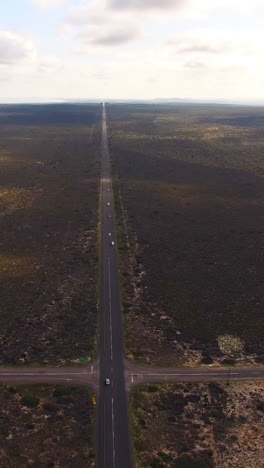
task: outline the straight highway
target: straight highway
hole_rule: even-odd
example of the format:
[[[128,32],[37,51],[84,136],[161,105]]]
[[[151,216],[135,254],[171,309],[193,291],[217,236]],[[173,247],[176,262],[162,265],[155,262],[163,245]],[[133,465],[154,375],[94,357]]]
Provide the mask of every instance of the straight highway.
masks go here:
[[[119,291],[119,285],[114,208],[114,200],[111,179],[111,168],[108,144],[106,114],[105,105],[103,105],[102,122],[102,157],[101,200],[101,293],[99,306],[100,314],[100,371],[99,394],[98,441],[98,467],[103,468],[131,468],[128,408],[128,403],[125,385],[121,315],[121,309]],[[106,379],[110,379],[110,385],[106,385]]]

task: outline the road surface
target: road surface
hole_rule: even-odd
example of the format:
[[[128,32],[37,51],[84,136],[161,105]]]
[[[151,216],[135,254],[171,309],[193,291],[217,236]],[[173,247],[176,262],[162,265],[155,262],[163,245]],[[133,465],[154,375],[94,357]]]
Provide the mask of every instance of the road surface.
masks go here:
[[[0,368],[0,382],[9,384],[12,383],[61,383],[84,384],[89,385],[94,388],[94,390],[98,392],[99,386],[99,366],[97,362],[90,366],[73,367],[51,368],[37,368],[33,367],[29,368],[15,368],[4,367]]]
[[[100,312],[100,368],[99,401],[98,436],[98,467],[103,468],[131,468],[128,410],[128,403],[125,385],[124,371],[121,314],[117,258],[114,207],[114,202],[111,179],[111,170],[108,143],[105,105],[103,105],[102,124],[102,171],[101,204],[101,292],[99,308]],[[110,385],[105,385],[105,378],[110,378]]]
[[[253,381],[260,380],[264,380],[264,367],[238,368],[240,367],[224,368],[217,367],[213,368],[158,368],[139,365],[127,361],[124,366],[125,372],[125,382],[128,389],[136,385],[151,382],[172,382],[170,383],[185,381],[204,381],[215,380],[219,381],[234,380]],[[13,383],[60,383],[64,382],[85,384],[93,387],[98,393],[99,387],[99,370],[98,363],[92,366],[53,368],[15,368],[4,367],[0,368],[0,382],[8,384]]]
[[[226,381],[239,380],[259,380],[264,379],[264,367],[258,367],[242,368],[236,367],[224,367],[180,368],[167,368],[149,367],[145,365],[139,365],[126,360],[125,365],[125,373],[126,387],[128,391],[133,386],[150,382],[155,382],[159,383],[166,382],[172,382],[170,383],[185,381],[205,381],[222,380]]]

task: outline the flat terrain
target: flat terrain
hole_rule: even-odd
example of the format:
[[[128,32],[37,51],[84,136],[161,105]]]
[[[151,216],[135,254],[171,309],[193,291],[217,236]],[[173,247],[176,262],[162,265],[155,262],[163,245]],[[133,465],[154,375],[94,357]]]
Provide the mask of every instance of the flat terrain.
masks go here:
[[[98,254],[97,235],[100,166],[101,110],[99,105],[62,105],[0,106],[0,319],[0,364],[60,364],[94,356],[97,318],[97,258]]]
[[[122,290],[126,329],[126,353],[129,358],[157,364],[196,365],[213,363],[230,364],[264,363],[264,334],[263,319],[264,297],[263,279],[264,261],[264,184],[264,110],[239,107],[214,106],[112,105],[108,107],[111,131],[110,147],[115,180],[115,198],[118,228],[120,262],[122,273]]]
[[[0,386],[0,465],[4,468],[22,467],[45,468],[49,467],[78,468],[95,466],[95,419],[94,408],[91,403],[91,395],[87,387],[75,386],[62,386],[40,385],[32,385]]]
[[[263,468],[264,446],[264,387],[263,382],[251,383],[233,383],[227,384],[211,382],[212,383],[192,383],[172,385],[157,385],[153,384],[140,387],[133,392],[131,403],[131,416],[133,428],[136,464],[136,468],[234,468]]]

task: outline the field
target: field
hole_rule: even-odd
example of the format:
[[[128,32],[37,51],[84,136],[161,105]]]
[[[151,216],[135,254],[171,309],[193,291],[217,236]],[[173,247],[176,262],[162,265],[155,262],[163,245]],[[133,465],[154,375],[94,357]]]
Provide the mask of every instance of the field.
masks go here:
[[[38,384],[32,385],[0,386],[0,466],[4,468],[26,467],[39,468],[56,467],[73,468],[95,467],[95,416],[91,401],[91,395],[87,388],[79,386],[66,386],[59,385],[55,386]]]
[[[122,292],[126,331],[125,335],[126,353],[129,358],[151,363],[182,365],[264,363],[264,333],[263,320],[264,298],[263,278],[264,264],[264,109],[220,106],[146,105],[109,105],[108,109],[110,124],[110,143],[115,186],[115,199],[118,227],[120,264],[122,272]]]
[[[97,234],[100,164],[100,105],[55,105],[0,105],[0,316],[0,364],[62,364],[66,362],[78,361],[80,357],[91,357],[95,356],[97,316],[96,304],[97,268]]]
[[[264,449],[264,387],[263,382],[253,383],[232,382],[228,384],[209,383],[166,385],[149,385],[134,390],[131,402],[131,416],[133,427],[136,467],[141,468],[253,468],[263,467]]]

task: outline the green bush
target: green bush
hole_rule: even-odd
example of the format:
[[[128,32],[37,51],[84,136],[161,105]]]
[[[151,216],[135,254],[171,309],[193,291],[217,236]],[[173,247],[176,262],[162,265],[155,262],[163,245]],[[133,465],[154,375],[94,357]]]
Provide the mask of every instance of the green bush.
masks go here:
[[[21,399],[20,403],[21,403],[22,406],[25,406],[29,408],[34,408],[38,406],[39,404],[40,399],[37,397],[33,395],[29,394],[25,394]]]
[[[55,398],[60,397],[65,395],[69,395],[71,394],[71,390],[70,388],[66,386],[60,385],[55,388],[53,392],[53,395]]]
[[[206,460],[202,461],[194,458],[187,454],[184,454],[182,455],[176,459],[175,468],[207,468],[212,467],[212,464],[208,463],[207,462]]]

